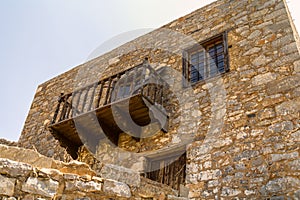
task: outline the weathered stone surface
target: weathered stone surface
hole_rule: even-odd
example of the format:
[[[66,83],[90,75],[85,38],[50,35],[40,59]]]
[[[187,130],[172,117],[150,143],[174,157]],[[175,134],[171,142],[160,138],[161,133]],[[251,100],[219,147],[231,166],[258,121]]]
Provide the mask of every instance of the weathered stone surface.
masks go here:
[[[271,94],[276,94],[284,92],[292,89],[295,88],[299,87],[300,83],[300,76],[298,75],[294,75],[292,76],[286,77],[282,79],[277,80],[272,82],[268,85],[267,90],[268,94],[273,95]]]
[[[16,165],[17,162],[11,161],[7,162],[7,159],[1,159],[7,168],[8,164],[14,163],[13,173],[18,175],[11,179],[9,173],[3,173],[0,177],[0,196],[11,196],[6,200],[14,200],[14,196],[18,196],[23,195],[22,199],[27,200],[56,198],[60,196],[64,199],[107,199],[113,196],[118,198],[129,198],[133,196],[131,192],[135,192],[134,194],[137,198],[146,196],[158,198],[156,194],[171,195],[178,195],[178,192],[175,191],[166,186],[152,181],[150,185],[149,179],[143,178],[140,185],[131,189],[127,184],[113,180],[106,180],[97,176],[92,177],[88,175],[80,176],[77,174],[70,174],[68,173],[64,174],[60,171],[56,169],[52,169],[44,168],[40,169],[34,168],[30,165],[22,163]],[[77,169],[81,167],[86,170],[86,166],[81,163],[73,162],[72,166]],[[24,171],[24,165],[29,166],[30,172]],[[24,176],[19,174],[20,171],[24,172]],[[105,187],[103,186],[106,181]]]
[[[131,196],[131,192],[129,187],[125,183],[119,182],[112,180],[105,180],[104,183],[103,187],[103,191],[108,193],[109,194],[121,197],[130,198]]]
[[[3,197],[2,200],[17,200],[17,198],[13,197]]]
[[[285,178],[286,182],[288,190],[290,191],[294,191],[291,189],[295,188],[299,189],[300,187],[300,178],[298,177],[292,177],[288,176],[286,177]]]
[[[276,74],[269,72],[268,73],[262,74],[260,74],[252,78],[252,84],[256,86],[257,85],[265,84],[270,82],[276,79]]]
[[[76,161],[70,161],[72,162],[60,164],[60,166],[58,168],[59,171],[63,173],[68,173],[82,175],[88,175],[93,176],[97,174],[85,163]]]
[[[134,194],[138,193],[140,196],[145,197],[156,197],[158,193],[159,194],[163,193],[167,195],[179,196],[178,191],[175,190],[166,185],[158,183],[158,182],[142,177],[141,178],[141,186],[133,190]],[[132,194],[133,196],[133,193]]]
[[[30,193],[35,194],[41,195],[47,197],[51,197],[51,198],[55,196],[57,192],[59,184],[57,181],[54,181],[50,179],[46,180],[44,180],[37,178],[29,177],[26,182],[22,187],[22,191]]]
[[[179,193],[181,197],[188,197],[189,192],[189,188],[185,186],[182,184],[181,184],[179,188]]]
[[[285,179],[283,178],[279,178],[268,182],[267,185],[262,187],[261,192],[265,195],[267,195],[269,193],[275,193],[280,192],[284,190],[286,190],[286,186]]]
[[[258,113],[258,119],[261,120],[262,120],[274,117],[276,116],[276,114],[273,108],[267,108],[263,110]]]
[[[100,172],[100,176],[106,179],[110,179],[115,180],[126,183],[127,184],[131,186],[139,186],[140,184],[140,177],[139,173],[129,169],[119,166],[108,164],[106,165],[104,165]]]
[[[55,163],[52,159],[42,155],[37,152],[33,150],[16,147],[3,145],[0,144],[0,158],[5,158],[19,162],[22,162],[30,164],[34,166],[34,167],[49,168],[54,167]]]
[[[292,134],[291,135],[291,139],[296,142],[300,142],[300,131],[298,131]]]
[[[274,162],[283,160],[294,159],[299,157],[299,153],[297,152],[291,152],[293,153],[278,154],[272,154],[271,157],[271,161]]]
[[[292,161],[288,163],[288,167],[289,166],[291,170],[298,171],[300,171],[300,159],[298,159],[293,161]]]
[[[67,180],[75,180],[79,179],[79,176],[76,174],[71,174],[67,173],[63,175],[64,179]]]
[[[0,195],[13,196],[15,187],[15,184],[16,180],[12,178],[7,178],[3,176],[0,175]]]
[[[261,188],[261,193],[265,195],[270,194],[274,194],[279,193],[285,191],[291,191],[295,188],[299,188],[300,186],[300,179],[291,177],[285,177],[283,178],[279,178],[269,181],[266,185]]]
[[[297,98],[297,99],[289,101],[287,101],[275,107],[277,115],[286,115],[299,112],[300,108],[300,98]]]
[[[244,192],[246,196],[253,195],[257,193],[253,190],[245,190],[245,192]]]
[[[83,182],[85,181],[76,180],[72,182],[66,182],[65,190],[68,191],[74,191],[91,192],[101,192],[102,183],[97,183],[93,181]]]
[[[38,172],[39,176],[45,178],[50,177],[55,180],[58,181],[63,177],[63,175],[59,170],[46,168],[41,168],[43,169],[39,169]]]
[[[28,164],[24,163],[21,163],[7,159],[0,158],[0,174],[3,174],[8,175],[12,177],[19,177],[17,176],[27,177],[33,170],[32,166]]]
[[[259,155],[259,151],[255,150],[246,150],[242,152],[241,153],[234,157],[234,161],[247,160],[253,157],[255,157]]]
[[[272,59],[265,57],[267,56],[261,55],[258,57],[254,60],[253,60],[252,64],[255,66],[259,66],[264,65],[270,62],[271,60]],[[271,74],[267,73],[269,74],[263,75],[263,77],[273,77],[274,79],[273,75],[274,77],[274,74]],[[259,80],[262,80],[262,77],[258,77]],[[259,84],[259,83],[260,82],[256,83]]]
[[[237,195],[241,193],[241,191],[239,190],[227,187],[224,187],[221,192],[221,196],[226,197],[232,197]]]
[[[10,146],[16,146],[19,144],[16,142],[7,140],[3,138],[0,138],[0,144]]]
[[[299,74],[300,70],[300,61],[296,61],[295,63],[294,61],[294,68],[295,72],[298,72]]]
[[[207,170],[209,171],[204,171],[200,172],[198,176],[198,180],[203,181],[215,179],[218,179],[222,174],[221,170]]]
[[[243,56],[247,56],[251,55],[255,53],[258,53],[261,49],[262,48],[255,47],[251,49],[244,53]]]
[[[172,195],[168,195],[167,198],[167,200],[188,200],[188,198],[184,197],[177,197]]]
[[[293,130],[294,127],[293,122],[289,121],[282,121],[282,122],[274,124],[268,127],[268,130],[272,132],[279,133],[285,131],[289,131]]]

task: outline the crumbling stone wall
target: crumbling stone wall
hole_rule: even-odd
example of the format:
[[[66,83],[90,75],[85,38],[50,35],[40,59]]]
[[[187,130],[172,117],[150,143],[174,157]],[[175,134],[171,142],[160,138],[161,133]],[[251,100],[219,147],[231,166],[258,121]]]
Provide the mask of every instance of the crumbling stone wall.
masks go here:
[[[9,141],[5,139],[0,139],[0,144],[2,144],[10,146],[17,146],[18,144],[18,142],[15,142]]]
[[[178,193],[170,188],[140,177],[138,173],[115,166],[104,166],[102,170],[102,176],[97,176],[94,171],[90,169],[88,165],[84,163],[76,162],[65,163],[51,159],[41,155],[34,151],[19,148],[0,145],[0,199],[7,200],[18,200],[16,199],[28,200],[41,199],[39,200],[62,199],[66,200],[83,199],[97,200],[116,199],[168,199],[172,200],[177,199]],[[14,155],[10,152],[18,153],[20,155]]]
[[[230,72],[196,84],[192,87],[192,93],[185,94],[185,90],[180,90],[181,80],[167,71],[163,76],[175,86],[174,93],[183,95],[184,102],[180,105],[176,105],[176,101],[172,102],[175,110],[170,117],[170,125],[168,133],[149,142],[131,142],[129,137],[122,144],[125,149],[135,149],[142,144],[146,150],[148,145],[158,145],[152,148],[171,146],[183,142],[179,137],[192,132],[193,142],[187,144],[187,170],[186,185],[189,189],[189,199],[276,198],[300,198],[299,159],[299,126],[299,106],[300,102],[299,83],[300,59],[297,43],[298,34],[292,25],[285,2],[281,0],[268,0],[242,1],[219,0],[116,49],[69,71],[39,86],[19,141],[21,146],[28,148],[34,147],[44,155],[63,160],[63,150],[51,135],[47,128],[53,116],[57,103],[57,98],[61,92],[68,93],[77,87],[81,87],[102,77],[106,77],[141,63],[145,57],[149,57],[150,63],[157,69],[167,65],[182,74],[182,51],[196,42],[202,41],[228,30],[229,58]],[[116,159],[104,150],[103,155],[109,163]],[[96,168],[98,164],[90,156],[83,157]],[[119,165],[127,165],[125,161]]]

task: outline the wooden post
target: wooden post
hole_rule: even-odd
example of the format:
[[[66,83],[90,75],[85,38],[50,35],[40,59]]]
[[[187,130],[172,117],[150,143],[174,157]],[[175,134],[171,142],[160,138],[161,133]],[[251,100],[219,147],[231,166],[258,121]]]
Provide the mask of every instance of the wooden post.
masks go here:
[[[99,107],[102,95],[104,85],[104,81],[102,80],[100,83],[100,90],[99,90],[97,102],[96,107],[97,109]]]
[[[109,98],[110,92],[110,88],[111,90],[110,86],[111,88],[112,79],[110,76],[108,86],[106,93],[104,104],[105,106],[107,103]]]
[[[83,113],[84,112],[84,108],[86,104],[86,101],[89,91],[90,88],[86,88],[86,91],[83,99],[81,111]]]
[[[70,118],[70,114],[73,109],[72,108],[72,99],[70,103],[68,103],[67,113],[66,114],[66,118]]]
[[[131,84],[129,93],[132,94],[133,94],[135,86],[135,81],[137,72],[135,71],[139,69],[137,68],[135,69],[133,69],[133,73],[132,82]]]
[[[56,122],[56,121],[60,108],[60,107],[62,100],[63,93],[62,92],[59,98],[58,97],[58,102],[53,118],[51,124],[57,123]]]
[[[63,106],[60,117],[59,121],[61,121],[65,119],[67,105],[67,101],[68,97],[66,94],[62,99],[63,99],[62,102],[63,102]]]
[[[78,114],[80,113],[78,108],[79,106],[81,96],[82,92],[81,89],[80,91],[76,91],[75,94],[77,95],[77,99],[73,109],[74,109],[74,111],[78,111],[78,113],[77,112],[74,114],[73,112],[73,116],[77,116],[75,115]]]
[[[120,73],[116,76],[116,80],[113,80],[112,87],[113,91],[111,93],[109,101],[110,102],[113,100],[111,99],[115,100],[117,96],[118,91],[116,90],[115,86],[119,79],[120,79],[121,75]],[[114,99],[113,96],[113,94],[114,95]],[[114,91],[114,94],[113,93]]]
[[[96,83],[92,86],[93,88],[93,89],[90,100],[88,108],[88,111],[90,111],[94,102],[95,91],[96,89],[98,84]]]

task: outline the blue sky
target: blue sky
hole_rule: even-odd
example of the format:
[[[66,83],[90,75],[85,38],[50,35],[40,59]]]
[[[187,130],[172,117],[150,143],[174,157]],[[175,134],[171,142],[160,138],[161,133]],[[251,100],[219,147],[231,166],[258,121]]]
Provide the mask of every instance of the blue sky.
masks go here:
[[[213,0],[114,0],[107,1],[101,0],[26,0],[22,1],[16,0],[2,0],[0,3],[0,22],[1,26],[0,49],[0,75],[1,73],[0,86],[1,91],[0,106],[1,111],[0,120],[0,138],[4,138],[15,141],[19,138],[37,86],[51,78],[60,74],[86,61],[90,54],[100,45],[117,35],[130,31],[140,29],[158,28],[164,24],[187,14],[209,3],[213,2]],[[296,0],[290,0],[289,3],[294,18],[299,30],[300,24],[300,17],[296,9],[300,7],[300,2]]]

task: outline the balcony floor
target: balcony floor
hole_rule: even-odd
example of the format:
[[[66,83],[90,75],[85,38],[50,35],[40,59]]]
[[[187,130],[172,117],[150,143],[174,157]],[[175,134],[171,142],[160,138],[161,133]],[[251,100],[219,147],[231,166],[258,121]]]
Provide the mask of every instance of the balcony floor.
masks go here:
[[[101,140],[108,139],[117,146],[119,133],[130,131],[135,137],[139,138],[140,127],[145,126],[150,123],[153,123],[153,113],[157,118],[164,117],[168,117],[166,113],[154,105],[146,98],[140,94],[137,94],[130,97],[111,103],[88,112],[74,117],[70,119],[67,119],[51,125],[49,127],[55,138],[59,140],[62,146],[66,147],[70,154],[75,158],[78,147],[84,144],[88,146],[89,150],[95,153],[97,146]],[[162,125],[162,129],[166,132],[166,124]],[[149,110],[149,105],[156,108]]]

